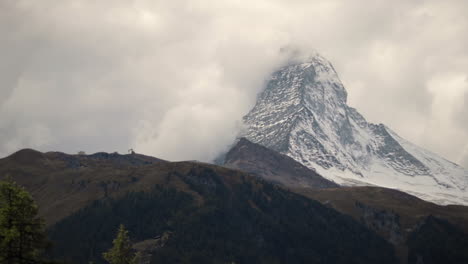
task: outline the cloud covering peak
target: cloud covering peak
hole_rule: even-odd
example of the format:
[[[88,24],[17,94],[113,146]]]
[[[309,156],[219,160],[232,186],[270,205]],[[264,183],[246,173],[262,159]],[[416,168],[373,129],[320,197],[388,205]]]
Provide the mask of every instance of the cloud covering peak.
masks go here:
[[[350,1],[327,0],[309,1],[256,0],[248,2],[179,0],[169,1],[109,1],[7,0],[0,3],[0,154],[5,155],[24,147],[71,152],[118,151],[123,152],[132,146],[138,152],[174,160],[191,159],[208,160],[214,157],[230,143],[242,127],[241,118],[253,106],[257,94],[272,71],[285,63],[290,53],[280,52],[287,46],[305,53],[317,50],[334,64],[348,91],[350,103],[372,121],[385,123],[407,138],[466,166],[468,158],[465,149],[468,137],[466,98],[468,93],[468,26],[466,1],[380,1],[368,0]]]

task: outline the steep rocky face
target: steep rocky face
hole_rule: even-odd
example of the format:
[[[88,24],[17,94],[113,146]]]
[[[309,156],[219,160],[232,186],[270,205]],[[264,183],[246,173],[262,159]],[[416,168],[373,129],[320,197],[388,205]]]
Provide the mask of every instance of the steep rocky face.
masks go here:
[[[256,106],[243,118],[248,127],[244,136],[251,141],[287,155],[306,166],[317,171],[321,175],[342,185],[375,185],[400,189],[429,200],[443,204],[452,203],[468,204],[468,171],[434,154],[420,148],[403,139],[383,124],[371,124],[355,109],[347,106],[347,93],[332,65],[321,56],[315,55],[305,62],[291,64],[273,73],[263,92],[259,95]]]
[[[339,185],[322,177],[315,172],[288,156],[279,153],[257,144],[251,142],[242,137],[230,150],[225,157],[224,166],[231,168],[238,169],[250,173],[267,180],[291,188],[303,187],[316,188],[334,188],[339,187]]]

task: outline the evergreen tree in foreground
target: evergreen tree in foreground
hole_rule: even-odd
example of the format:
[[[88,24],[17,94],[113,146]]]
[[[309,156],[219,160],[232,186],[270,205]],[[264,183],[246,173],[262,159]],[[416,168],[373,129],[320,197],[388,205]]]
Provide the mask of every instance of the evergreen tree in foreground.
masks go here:
[[[121,224],[118,231],[117,236],[113,241],[113,247],[103,254],[104,259],[111,264],[136,264],[139,255],[133,253],[132,245],[128,236],[128,232],[122,224]]]
[[[34,201],[28,192],[10,180],[5,181],[0,181],[0,263],[11,264],[22,264],[43,263],[40,259],[42,251],[47,245],[44,229],[44,222],[38,215],[38,208]]]

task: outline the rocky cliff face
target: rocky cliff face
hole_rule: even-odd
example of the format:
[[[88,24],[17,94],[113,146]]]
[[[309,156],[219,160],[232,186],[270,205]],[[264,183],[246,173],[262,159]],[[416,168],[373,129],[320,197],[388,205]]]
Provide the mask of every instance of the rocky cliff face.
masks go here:
[[[347,105],[347,93],[332,65],[320,55],[314,55],[304,62],[292,63],[273,73],[263,92],[259,95],[256,106],[243,118],[248,127],[244,136],[251,141],[287,155],[327,178],[343,185],[375,185],[399,189],[441,204],[455,203],[468,205],[468,171],[459,166],[417,146],[403,139],[385,125],[369,123],[357,110]]]

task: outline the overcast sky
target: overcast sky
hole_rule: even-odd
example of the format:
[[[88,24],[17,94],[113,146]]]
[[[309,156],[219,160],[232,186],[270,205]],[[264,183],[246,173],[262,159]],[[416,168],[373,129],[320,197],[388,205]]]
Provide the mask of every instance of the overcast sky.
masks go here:
[[[284,63],[285,59],[279,50],[284,47],[292,47],[305,53],[316,50],[332,62],[349,93],[349,104],[359,110],[369,121],[386,124],[402,136],[468,168],[468,0],[352,0],[255,0],[245,1],[199,0],[143,1],[115,0],[39,0],[0,0],[0,156],[4,156],[26,146],[44,151],[56,150],[72,153],[82,150],[89,152],[104,151],[125,153],[131,146],[138,152],[173,160],[194,159],[209,160],[227,147],[242,126],[241,118],[254,104],[256,95],[271,72]]]

